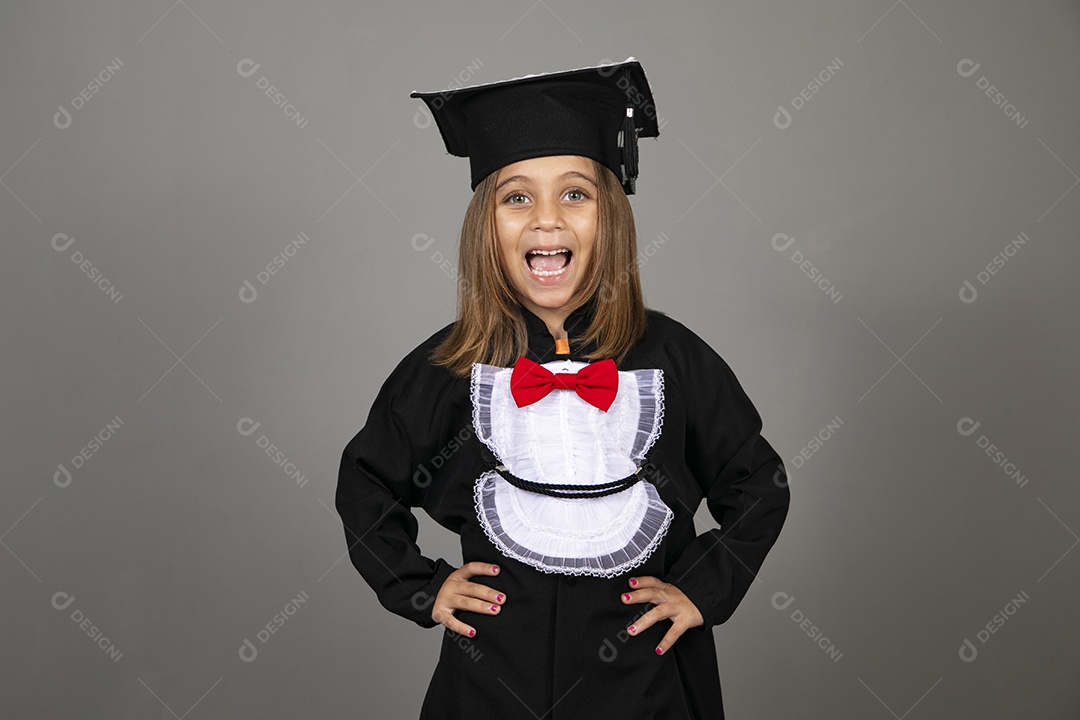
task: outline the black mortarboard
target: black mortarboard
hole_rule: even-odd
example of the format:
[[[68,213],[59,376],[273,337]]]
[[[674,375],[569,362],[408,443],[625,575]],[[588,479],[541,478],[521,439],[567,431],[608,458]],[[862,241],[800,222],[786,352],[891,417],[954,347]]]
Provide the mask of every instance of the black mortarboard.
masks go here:
[[[623,62],[543,74],[528,75],[508,80],[435,92],[412,92],[410,97],[423,99],[431,110],[450,155],[470,158],[472,190],[488,175],[508,164],[534,157],[556,155],[577,155],[593,158],[612,170],[628,195],[634,194],[638,170],[636,137],[658,137],[659,131],[656,110],[645,73],[633,56]]]

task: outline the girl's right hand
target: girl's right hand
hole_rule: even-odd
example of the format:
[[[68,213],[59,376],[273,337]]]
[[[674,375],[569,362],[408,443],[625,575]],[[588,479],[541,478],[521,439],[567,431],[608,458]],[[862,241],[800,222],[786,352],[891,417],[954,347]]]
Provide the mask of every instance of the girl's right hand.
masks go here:
[[[492,615],[498,614],[507,597],[498,590],[478,583],[471,582],[467,579],[477,575],[498,576],[499,566],[476,561],[467,563],[454,571],[446,578],[432,606],[432,618],[450,631],[470,637],[475,636],[475,629],[457,619],[453,613],[456,609]]]

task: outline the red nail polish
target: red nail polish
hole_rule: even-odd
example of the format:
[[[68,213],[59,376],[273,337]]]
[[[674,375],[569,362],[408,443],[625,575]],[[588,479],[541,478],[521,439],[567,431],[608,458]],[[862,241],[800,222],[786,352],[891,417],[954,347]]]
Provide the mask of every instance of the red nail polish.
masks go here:
[[[499,567],[497,565],[493,565],[495,566],[492,566],[492,572],[498,573],[497,572],[499,571]]]
[[[470,629],[468,634],[471,637],[475,635],[475,631],[474,629]]]
[[[632,633],[636,632],[635,626],[633,625],[631,625],[628,629],[630,633]]]
[[[631,600],[631,596],[627,593],[626,592],[623,596],[624,600],[629,601]]]
[[[494,612],[495,612],[498,610],[498,606],[493,604],[490,609]]]
[[[630,584],[634,586],[638,585],[637,584],[637,579],[633,578],[630,579]]]
[[[502,602],[504,598],[504,595],[500,593],[500,594],[497,595],[497,601]]]
[[[659,647],[657,647],[655,651],[658,655],[662,654],[663,650]]]

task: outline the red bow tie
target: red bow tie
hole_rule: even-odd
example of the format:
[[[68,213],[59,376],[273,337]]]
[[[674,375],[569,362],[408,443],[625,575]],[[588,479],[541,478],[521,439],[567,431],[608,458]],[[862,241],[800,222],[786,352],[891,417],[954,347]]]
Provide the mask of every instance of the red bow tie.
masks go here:
[[[511,379],[511,392],[518,407],[526,406],[543,398],[553,389],[573,389],[585,401],[605,412],[609,409],[616,396],[618,387],[618,372],[614,360],[610,358],[587,365],[576,373],[555,373],[522,355],[514,364]]]

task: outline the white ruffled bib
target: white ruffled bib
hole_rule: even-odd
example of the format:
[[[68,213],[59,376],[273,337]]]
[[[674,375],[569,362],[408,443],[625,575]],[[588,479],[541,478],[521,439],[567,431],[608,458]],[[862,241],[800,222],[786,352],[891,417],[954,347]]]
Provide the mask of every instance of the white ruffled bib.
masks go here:
[[[661,432],[663,417],[663,375],[660,369],[620,371],[617,396],[606,413],[584,401],[572,390],[556,389],[533,404],[518,408],[510,392],[511,368],[475,363],[471,373],[471,395],[475,433],[510,473],[530,481],[549,484],[593,485],[618,480],[634,473]],[[649,481],[642,479],[620,492],[593,498],[555,497],[515,487],[493,470],[483,473],[474,484],[474,503],[482,529],[503,554],[549,573],[613,577],[643,563],[663,539],[674,515]],[[587,365],[582,362],[560,360],[542,364],[551,372],[575,372]]]

